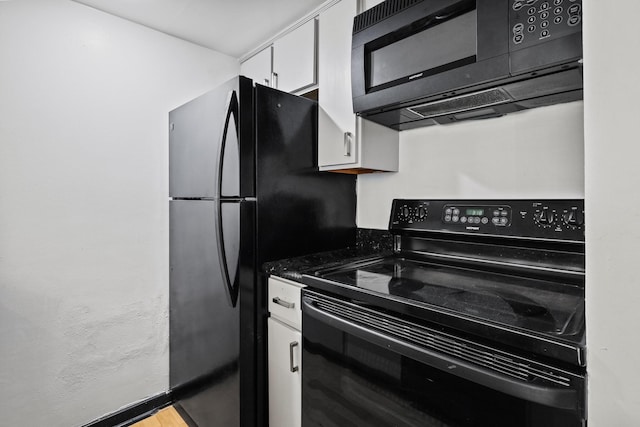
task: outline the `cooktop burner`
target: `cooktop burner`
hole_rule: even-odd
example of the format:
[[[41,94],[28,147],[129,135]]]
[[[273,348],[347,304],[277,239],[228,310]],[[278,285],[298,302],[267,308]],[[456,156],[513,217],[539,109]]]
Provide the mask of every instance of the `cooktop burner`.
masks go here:
[[[584,294],[583,288],[548,281],[418,261],[395,257],[391,257],[352,267],[346,267],[318,275],[322,278],[375,292],[384,295],[390,295],[422,303],[481,320],[536,332],[561,336],[570,336],[578,333],[575,314],[581,311]]]

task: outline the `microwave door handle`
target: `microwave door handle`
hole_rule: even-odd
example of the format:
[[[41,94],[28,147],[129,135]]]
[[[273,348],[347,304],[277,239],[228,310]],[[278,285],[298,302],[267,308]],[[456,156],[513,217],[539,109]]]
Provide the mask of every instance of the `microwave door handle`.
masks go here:
[[[472,10],[476,8],[476,0],[466,0],[459,2],[459,4],[453,11],[441,15],[437,15],[427,20],[418,27],[420,28],[425,28],[431,26],[434,22],[439,21],[443,21],[461,14]]]
[[[308,297],[302,297],[302,309],[303,313],[320,322],[344,332],[411,358],[427,365],[467,380],[524,400],[556,408],[572,410],[578,412],[582,410],[578,405],[578,391],[574,389],[563,389],[536,385],[520,381],[451,357],[413,344],[367,327],[324,311],[316,306]],[[304,320],[303,322],[303,337],[304,335]]]

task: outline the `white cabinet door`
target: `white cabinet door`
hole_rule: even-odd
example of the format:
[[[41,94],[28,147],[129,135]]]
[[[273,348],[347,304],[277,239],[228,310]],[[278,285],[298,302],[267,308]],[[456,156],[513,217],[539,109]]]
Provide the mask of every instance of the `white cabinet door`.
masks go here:
[[[358,153],[355,145],[356,122],[352,107],[351,74],[351,40],[353,19],[357,11],[357,0],[342,0],[320,14],[319,23],[318,59],[319,63],[319,99],[318,160],[320,166],[335,165],[342,165],[346,167],[358,163]]]
[[[399,132],[355,116],[352,105],[351,78],[351,40],[353,19],[357,11],[357,0],[342,0],[322,13],[319,18],[319,69],[318,73],[319,99],[318,144],[318,163],[320,170],[330,170],[354,173],[364,173],[378,171],[398,171]]]
[[[317,84],[316,61],[316,19],[312,19],[284,36],[274,41],[273,48],[273,77],[272,86],[286,92],[293,92]]]
[[[300,332],[276,320],[268,318],[268,376],[269,408],[269,425],[273,427],[301,427],[301,372],[302,366],[301,353],[302,337]]]
[[[383,2],[385,0],[365,0],[363,1],[364,5],[364,10],[365,10],[369,9],[378,4]]]
[[[269,46],[245,61],[241,65],[241,74],[251,79],[256,83],[271,87],[272,59],[272,47]]]

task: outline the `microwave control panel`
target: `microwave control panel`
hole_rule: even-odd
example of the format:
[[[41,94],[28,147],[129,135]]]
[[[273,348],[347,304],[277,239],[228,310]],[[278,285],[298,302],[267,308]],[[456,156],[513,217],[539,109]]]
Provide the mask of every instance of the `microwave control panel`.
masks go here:
[[[389,229],[396,234],[407,231],[445,232],[547,239],[578,242],[584,242],[584,201],[579,199],[567,200],[556,199],[544,200],[413,200],[395,199],[393,203]]]
[[[582,0],[510,0],[511,4],[510,11],[510,50],[517,50],[539,44],[548,41],[561,38],[571,34],[582,32]]]

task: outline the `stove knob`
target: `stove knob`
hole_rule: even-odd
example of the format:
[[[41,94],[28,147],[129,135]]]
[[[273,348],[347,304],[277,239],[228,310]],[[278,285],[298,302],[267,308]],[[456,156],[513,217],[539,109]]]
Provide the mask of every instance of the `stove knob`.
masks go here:
[[[548,207],[543,207],[542,211],[537,212],[535,216],[535,219],[538,224],[545,225],[549,225],[553,224],[554,220],[554,216],[552,212],[551,211],[550,212]]]
[[[564,223],[569,226],[578,227],[584,224],[584,220],[583,213],[575,209],[573,209],[564,213],[563,218]]]
[[[418,215],[420,219],[424,219],[427,215],[427,212],[425,208],[421,206],[418,210]]]

